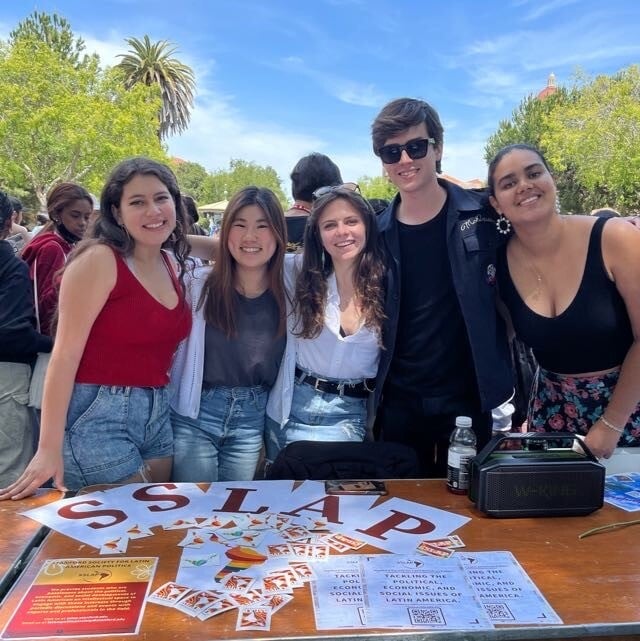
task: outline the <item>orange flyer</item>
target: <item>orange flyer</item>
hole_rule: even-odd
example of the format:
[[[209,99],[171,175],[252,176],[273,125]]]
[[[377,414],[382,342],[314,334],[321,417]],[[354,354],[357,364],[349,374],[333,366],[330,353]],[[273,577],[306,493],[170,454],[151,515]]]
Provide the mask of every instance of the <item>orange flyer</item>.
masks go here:
[[[115,634],[137,634],[141,623],[145,602],[155,571],[158,559],[154,557],[58,559],[46,561],[8,623],[2,635],[3,639],[47,638]]]

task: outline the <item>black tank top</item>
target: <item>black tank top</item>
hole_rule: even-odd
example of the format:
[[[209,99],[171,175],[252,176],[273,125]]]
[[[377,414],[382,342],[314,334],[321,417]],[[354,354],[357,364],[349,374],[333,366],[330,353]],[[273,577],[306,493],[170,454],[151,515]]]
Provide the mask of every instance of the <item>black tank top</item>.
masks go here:
[[[601,240],[603,227],[608,219],[598,218],[591,231],[583,278],[575,297],[566,310],[557,316],[550,318],[537,314],[528,307],[518,293],[509,273],[505,246],[501,250],[498,262],[498,275],[501,296],[510,312],[516,334],[520,340],[531,347],[541,367],[560,374],[575,374],[603,370],[618,366],[622,363],[633,341],[633,334],[625,303],[607,274],[602,255]]]

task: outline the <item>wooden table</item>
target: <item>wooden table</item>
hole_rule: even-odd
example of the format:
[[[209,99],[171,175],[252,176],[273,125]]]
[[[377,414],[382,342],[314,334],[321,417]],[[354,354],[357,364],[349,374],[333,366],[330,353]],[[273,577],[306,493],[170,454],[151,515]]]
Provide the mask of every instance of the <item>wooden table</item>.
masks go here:
[[[450,494],[441,480],[388,481],[389,494],[455,512],[473,519],[457,531],[470,551],[511,551],[564,622],[563,626],[539,626],[501,627],[491,630],[470,632],[448,631],[316,631],[308,586],[295,591],[295,599],[273,617],[270,633],[235,632],[236,612],[227,612],[203,622],[176,610],[147,603],[139,638],[148,641],[201,641],[207,639],[355,639],[362,641],[384,638],[399,641],[425,639],[429,641],[452,640],[579,639],[629,641],[640,638],[640,526],[613,530],[580,540],[578,534],[594,527],[634,519],[633,515],[608,505],[587,517],[495,519],[481,515],[466,497]],[[0,630],[4,626],[46,559],[99,556],[95,549],[52,531],[46,538],[0,609]],[[162,535],[130,541],[126,556],[150,555],[160,557],[152,589],[175,578],[181,549],[176,544],[184,535],[184,531],[164,531]],[[107,636],[108,641],[125,641],[132,636]]]
[[[22,569],[31,551],[45,536],[47,529],[34,520],[24,517],[20,513],[60,499],[62,495],[60,491],[52,489],[41,489],[34,496],[18,501],[0,501],[0,600],[4,597],[11,585]]]

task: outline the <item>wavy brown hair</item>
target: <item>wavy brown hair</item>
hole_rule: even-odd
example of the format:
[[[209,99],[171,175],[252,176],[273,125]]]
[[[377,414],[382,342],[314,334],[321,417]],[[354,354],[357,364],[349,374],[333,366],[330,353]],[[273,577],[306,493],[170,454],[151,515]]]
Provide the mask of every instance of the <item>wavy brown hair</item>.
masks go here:
[[[365,326],[380,333],[384,317],[384,284],[385,264],[379,241],[375,214],[367,202],[357,193],[348,189],[336,188],[316,201],[309,216],[305,232],[302,268],[296,280],[294,312],[296,316],[296,335],[309,339],[320,335],[325,322],[325,311],[327,300],[327,279],[334,269],[331,257],[322,245],[319,224],[320,217],[330,203],[340,199],[350,204],[361,217],[365,226],[366,242],[357,258],[353,275],[354,287],[364,319]]]
[[[85,238],[71,255],[67,265],[74,258],[90,247],[101,243],[109,246],[121,255],[126,256],[132,253],[135,243],[124,227],[120,226],[114,212],[120,208],[124,187],[137,175],[154,176],[164,184],[172,197],[176,213],[176,226],[171,236],[161,247],[172,251],[180,269],[180,282],[184,289],[183,280],[190,249],[186,236],[184,209],[181,194],[176,177],[166,165],[144,157],[135,157],[123,161],[114,168],[103,189],[100,201],[100,214],[88,230]]]
[[[268,287],[277,302],[279,313],[278,335],[282,335],[286,328],[286,312],[283,279],[283,266],[286,247],[286,226],[283,209],[274,193],[270,189],[250,186],[240,190],[232,197],[224,213],[220,233],[220,245],[214,267],[208,277],[197,307],[203,309],[206,321],[226,334],[229,339],[236,335],[236,313],[238,297],[236,289],[236,262],[228,248],[228,241],[231,228],[239,212],[247,206],[256,205],[263,211],[276,240],[276,248],[273,255],[267,263]]]

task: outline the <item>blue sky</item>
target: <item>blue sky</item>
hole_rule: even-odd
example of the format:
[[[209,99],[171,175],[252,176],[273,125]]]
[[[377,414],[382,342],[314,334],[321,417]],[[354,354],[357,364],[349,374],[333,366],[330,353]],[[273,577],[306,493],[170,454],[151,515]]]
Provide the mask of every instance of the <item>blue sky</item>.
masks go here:
[[[345,181],[380,173],[380,164],[371,151],[370,125],[378,111],[389,100],[406,95],[429,101],[439,112],[445,128],[443,171],[465,180],[486,175],[482,151],[487,138],[526,95],[540,91],[553,71],[559,84],[570,84],[578,67],[590,76],[613,73],[640,60],[640,3],[633,0],[500,0],[435,2],[431,0],[190,0],[14,1],[0,3],[0,38],[6,38],[11,29],[35,9],[65,16],[90,49],[99,53],[104,64],[116,64],[116,54],[126,51],[125,37],[149,35],[152,40],[167,39],[178,45],[177,57],[195,69],[198,91],[189,131],[167,141],[170,154],[199,163],[209,170],[227,167],[231,157],[274,166],[287,190],[289,173],[298,158],[314,150],[328,154],[340,165]]]

